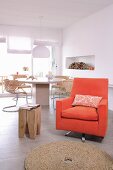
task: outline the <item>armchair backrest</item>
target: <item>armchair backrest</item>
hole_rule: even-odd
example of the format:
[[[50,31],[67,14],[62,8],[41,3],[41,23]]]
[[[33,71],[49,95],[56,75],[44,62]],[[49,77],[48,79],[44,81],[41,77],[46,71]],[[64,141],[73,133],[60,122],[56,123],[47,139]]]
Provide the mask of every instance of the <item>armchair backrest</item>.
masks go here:
[[[72,97],[75,97],[76,94],[87,95],[100,96],[106,99],[108,99],[108,79],[106,78],[75,78],[73,82],[73,84],[71,94]]]

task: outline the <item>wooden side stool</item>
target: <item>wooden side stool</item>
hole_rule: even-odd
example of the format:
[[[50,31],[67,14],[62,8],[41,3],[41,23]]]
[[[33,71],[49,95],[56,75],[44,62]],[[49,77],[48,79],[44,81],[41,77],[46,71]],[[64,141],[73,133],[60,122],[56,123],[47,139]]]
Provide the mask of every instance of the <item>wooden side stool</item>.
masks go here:
[[[29,135],[31,139],[35,139],[35,138],[37,134],[40,134],[41,120],[41,108],[39,104],[35,105],[26,105],[19,108],[19,138],[23,138],[25,133],[29,133]]]

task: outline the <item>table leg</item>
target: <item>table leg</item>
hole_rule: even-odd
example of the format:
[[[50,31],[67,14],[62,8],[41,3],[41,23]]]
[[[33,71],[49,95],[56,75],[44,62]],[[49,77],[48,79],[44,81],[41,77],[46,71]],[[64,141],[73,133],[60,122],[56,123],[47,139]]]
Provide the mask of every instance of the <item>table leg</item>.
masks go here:
[[[33,99],[33,103],[36,103],[34,104],[39,103],[41,105],[49,105],[49,84],[34,84],[33,87],[32,93]]]

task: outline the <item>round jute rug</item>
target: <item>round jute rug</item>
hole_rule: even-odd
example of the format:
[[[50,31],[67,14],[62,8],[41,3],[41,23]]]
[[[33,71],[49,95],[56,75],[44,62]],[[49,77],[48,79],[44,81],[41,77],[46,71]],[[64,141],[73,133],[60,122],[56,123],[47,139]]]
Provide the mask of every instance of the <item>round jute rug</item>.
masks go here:
[[[113,160],[108,154],[103,151],[99,150],[98,148],[93,145],[88,144],[80,142],[63,141],[61,142],[56,142],[40,146],[31,151],[31,153],[29,153],[25,160],[25,169],[28,170],[113,170]]]

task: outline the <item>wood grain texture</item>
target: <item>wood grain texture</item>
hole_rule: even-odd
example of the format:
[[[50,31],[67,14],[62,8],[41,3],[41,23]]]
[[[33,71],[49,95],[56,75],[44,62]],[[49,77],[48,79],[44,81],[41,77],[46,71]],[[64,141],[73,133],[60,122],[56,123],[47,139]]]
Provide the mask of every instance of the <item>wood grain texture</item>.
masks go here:
[[[31,110],[27,109],[27,106],[26,109],[24,108],[25,109],[21,108],[19,110],[19,138],[23,138],[24,136],[24,134],[29,134],[29,136],[31,139],[35,139],[37,134],[40,134],[41,120],[41,108],[39,107],[32,109]]]
[[[27,111],[22,109],[19,109],[19,129],[18,127],[19,133],[19,138],[23,138],[26,131],[27,119]]]

